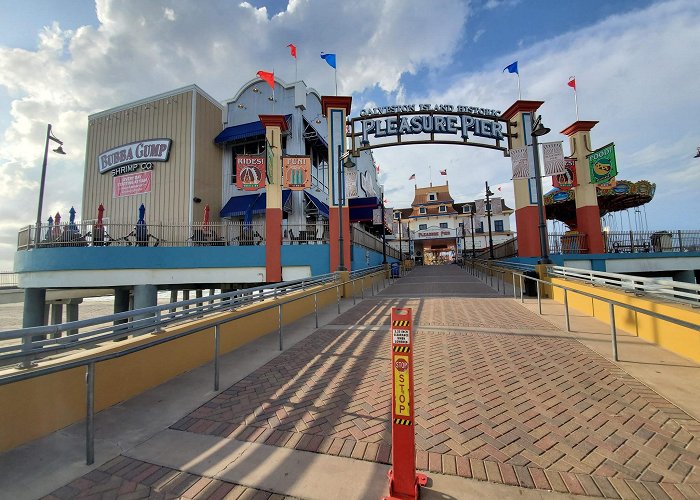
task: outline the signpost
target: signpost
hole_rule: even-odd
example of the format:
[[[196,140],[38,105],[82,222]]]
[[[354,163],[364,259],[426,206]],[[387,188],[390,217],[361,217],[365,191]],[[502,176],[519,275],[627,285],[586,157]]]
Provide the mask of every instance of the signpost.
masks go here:
[[[389,495],[385,500],[406,499],[417,499],[419,495],[419,488],[427,483],[427,476],[423,474],[417,474],[415,468],[415,449],[413,371],[413,336],[412,309],[393,307],[391,311],[392,359],[392,456],[393,468],[388,472],[389,482]]]

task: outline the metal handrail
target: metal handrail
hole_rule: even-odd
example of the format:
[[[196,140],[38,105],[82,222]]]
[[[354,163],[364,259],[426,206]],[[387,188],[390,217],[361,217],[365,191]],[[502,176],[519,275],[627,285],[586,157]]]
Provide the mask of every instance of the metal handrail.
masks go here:
[[[71,361],[60,362],[55,365],[32,368],[0,377],[0,386],[83,366],[87,366],[86,381],[86,461],[88,466],[94,463],[94,376],[96,363],[111,360],[131,354],[193,334],[214,327],[214,392],[219,390],[220,327],[224,324],[274,308],[278,308],[279,351],[283,351],[283,335],[282,306],[312,296],[314,297],[314,308],[316,327],[318,329],[318,294],[336,288],[336,293],[338,310],[340,314],[340,286],[346,284],[338,279],[339,275],[334,273],[335,280],[333,284],[285,300],[277,295],[277,301],[251,311],[237,313],[232,316],[209,322],[205,325],[200,325],[166,337],[156,338],[145,343],[118,351]],[[374,275],[381,275],[385,286],[386,282],[383,266],[376,266]],[[355,281],[364,279],[368,275],[364,275],[358,278],[351,278],[350,282],[354,285]]]

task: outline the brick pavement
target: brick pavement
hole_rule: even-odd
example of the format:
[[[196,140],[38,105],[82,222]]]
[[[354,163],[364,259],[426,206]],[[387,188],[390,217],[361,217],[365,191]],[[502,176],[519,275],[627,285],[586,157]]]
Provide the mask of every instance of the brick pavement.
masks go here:
[[[511,299],[491,298],[377,298],[366,300],[334,321],[335,325],[318,331],[173,425],[174,429],[384,463],[391,461],[388,310],[397,304],[416,308],[415,383],[417,464],[420,469],[524,487],[611,498],[700,498],[700,424],[625,372],[575,340],[545,333],[556,328]],[[409,286],[424,290],[417,279]],[[499,331],[489,332],[482,329],[496,325]],[[542,330],[543,335],[532,335],[532,329]]]
[[[106,499],[110,498],[135,499],[172,499],[176,498],[218,500],[222,499],[233,500],[280,500],[293,498],[220,480],[208,478],[149,463],[123,456],[119,456],[98,468],[45,496],[43,500],[62,500],[76,498]]]

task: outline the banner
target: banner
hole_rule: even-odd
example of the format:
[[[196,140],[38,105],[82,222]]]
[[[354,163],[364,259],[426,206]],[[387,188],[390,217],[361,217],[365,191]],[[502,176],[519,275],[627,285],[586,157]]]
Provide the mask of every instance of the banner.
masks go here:
[[[512,164],[512,179],[526,179],[530,177],[527,146],[522,147],[509,150]]]
[[[113,196],[115,198],[147,193],[151,192],[152,182],[152,172],[150,171],[132,174],[119,176],[113,178]]]
[[[617,171],[614,147],[614,142],[595,151],[587,156],[589,164],[591,184],[603,184],[611,182],[613,178],[617,175]]]
[[[345,197],[347,201],[347,199],[356,198],[358,197],[357,174],[357,170],[353,169],[354,170],[345,169],[345,178],[346,188],[345,186],[346,193]]]
[[[562,142],[561,140],[556,142],[551,142],[541,143],[543,148],[544,176],[553,176],[565,173],[565,166]]]
[[[302,190],[311,187],[311,156],[282,156],[283,176],[283,186],[292,190]]]
[[[265,183],[266,161],[265,157],[258,155],[236,155],[236,186],[240,189],[250,191],[256,191],[265,187]]]
[[[553,176],[552,181],[552,186],[563,191],[567,191],[577,186],[578,185],[576,175],[576,160],[571,158],[565,158],[564,161],[565,172],[561,174]]]
[[[492,198],[490,199],[491,209],[491,214],[494,215],[502,215],[503,213],[503,206],[502,199],[500,198]]]
[[[373,209],[372,218],[373,225],[381,225],[382,221],[382,219],[381,208],[375,208],[377,209]]]

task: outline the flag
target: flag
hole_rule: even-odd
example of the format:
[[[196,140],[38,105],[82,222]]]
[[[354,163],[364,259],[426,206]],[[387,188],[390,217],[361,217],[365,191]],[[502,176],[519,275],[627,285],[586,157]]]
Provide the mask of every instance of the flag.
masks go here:
[[[571,87],[575,90],[576,90],[576,83],[575,76],[571,76],[568,81],[567,85]]]
[[[498,191],[502,191],[502,187],[499,186],[497,189]]]
[[[274,90],[274,73],[272,72],[261,71],[263,70],[257,72],[257,76],[266,82],[267,82],[270,87]]]
[[[378,175],[380,172],[380,165],[378,164],[376,164],[376,171]]]
[[[293,58],[297,59],[297,47],[293,44],[288,44],[289,50],[290,48],[290,53]]]
[[[330,53],[326,53],[328,54],[321,52],[320,57],[326,61],[332,68],[336,69],[336,54]]]
[[[526,179],[530,177],[528,154],[527,146],[523,146],[525,147],[510,149],[509,154],[511,158],[512,166],[512,179]]]
[[[445,169],[441,170],[440,171],[440,175],[442,175],[446,176],[447,174],[447,170]]]
[[[416,179],[416,175],[415,173],[411,175],[408,180],[414,180]]]
[[[516,61],[512,63],[504,68],[503,72],[505,72],[507,69],[509,73],[515,73],[519,75],[518,66],[518,62]]]
[[[543,152],[544,176],[554,176],[564,174],[566,173],[562,142],[563,141],[557,141],[553,142],[549,142],[541,143]]]

